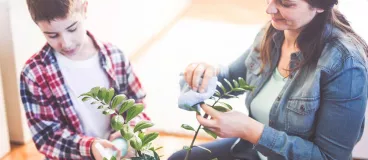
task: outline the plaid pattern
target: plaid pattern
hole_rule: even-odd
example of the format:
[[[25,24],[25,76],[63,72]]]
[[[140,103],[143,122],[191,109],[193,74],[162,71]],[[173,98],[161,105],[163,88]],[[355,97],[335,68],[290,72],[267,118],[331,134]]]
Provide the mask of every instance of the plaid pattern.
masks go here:
[[[41,51],[33,55],[26,63],[21,74],[20,87],[21,98],[25,109],[28,124],[33,135],[33,139],[39,151],[45,155],[48,159],[92,159],[90,150],[94,137],[88,137],[84,135],[84,132],[67,90],[63,77],[55,57],[53,49],[47,43]],[[145,93],[137,77],[133,71],[129,61],[118,48],[110,44],[97,41],[89,32],[86,33],[92,38],[95,45],[99,51],[100,61],[103,68],[107,72],[111,87],[114,87],[117,92],[125,94],[130,98],[134,99],[138,102],[143,103],[143,98],[145,97]],[[137,119],[149,120],[146,114],[142,113]]]

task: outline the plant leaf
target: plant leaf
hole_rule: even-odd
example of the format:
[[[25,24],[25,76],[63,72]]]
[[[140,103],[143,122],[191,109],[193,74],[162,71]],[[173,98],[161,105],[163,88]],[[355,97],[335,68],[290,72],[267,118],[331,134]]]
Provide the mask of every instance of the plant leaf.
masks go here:
[[[140,139],[144,139],[145,134],[142,132],[141,131],[138,135],[138,136]]]
[[[245,80],[241,77],[239,77],[238,80],[240,87],[242,87],[246,85],[247,85]]]
[[[228,112],[229,110],[229,109],[222,106],[213,106],[214,109],[221,112]]]
[[[106,95],[107,91],[107,89],[102,87],[99,91],[97,96],[99,100],[103,101]]]
[[[212,131],[206,128],[202,128],[205,132],[211,136],[216,139],[217,137],[217,135]]]
[[[83,97],[93,97],[91,93],[87,92],[89,93],[84,93],[79,96],[78,98]]]
[[[235,88],[231,91],[241,92],[245,92],[246,90],[242,88]]]
[[[231,89],[233,89],[233,87],[231,83],[226,79],[224,79],[224,80],[230,88]]]
[[[94,101],[90,104],[92,105],[100,103],[101,102],[95,101]]]
[[[145,146],[146,145],[155,139],[159,136],[159,133],[155,132],[151,133],[150,133],[144,136],[144,138],[142,140],[142,146]]]
[[[142,147],[142,140],[138,137],[135,136],[135,137],[130,140],[130,143],[131,147],[132,147],[136,150],[140,150]]]
[[[238,97],[227,93],[227,94],[224,95],[232,98],[238,98]]]
[[[252,91],[256,88],[255,87],[247,85],[241,87],[246,90]]]
[[[221,83],[217,82],[217,85],[222,89],[223,93],[226,93],[226,89],[225,88]]]
[[[163,146],[161,146],[157,148],[156,147],[155,151],[159,150],[163,148]]]
[[[90,92],[94,98],[96,98],[100,89],[100,87],[95,87],[91,89]]]
[[[216,90],[215,92],[215,96],[220,97],[221,95],[221,93],[220,92]]]
[[[129,99],[125,101],[124,101],[121,106],[119,110],[119,114],[123,114],[124,112],[128,110],[134,106],[135,100],[133,99]]]
[[[108,160],[108,159],[104,157],[103,160]]]
[[[235,80],[233,80],[234,87],[237,88],[239,87],[239,83]]]
[[[114,130],[118,130],[117,131],[122,129],[124,124],[124,120],[123,116],[119,115],[115,115],[111,120],[111,126]]]
[[[154,124],[150,122],[146,121],[139,121],[141,122],[137,123],[134,129],[134,132],[137,132],[142,130],[148,128],[152,127]]]
[[[101,105],[96,109],[108,109],[109,105]]]
[[[190,130],[195,131],[194,128],[189,125],[185,124],[181,124],[183,125],[181,127],[187,130]]]
[[[144,105],[142,104],[134,104],[136,105],[132,105],[134,106],[132,107],[127,111],[126,122],[128,122],[134,118],[142,112],[144,108]]]
[[[210,153],[212,153],[210,150],[202,146],[195,146],[193,147],[197,147],[207,151]]]
[[[120,131],[121,134],[124,139],[128,141],[133,137],[134,137],[134,133],[132,129],[128,124],[124,124],[122,129]]]
[[[187,110],[188,111],[194,111],[198,113],[196,114],[200,114],[199,110],[195,107],[197,105],[193,106],[190,106],[186,104],[185,104],[183,109]]]
[[[115,111],[111,109],[107,109],[103,111],[103,114],[106,115],[110,115],[115,113]]]
[[[109,159],[112,160],[117,160],[115,156],[113,156]]]
[[[224,102],[218,102],[221,104],[227,107],[228,109],[233,110],[232,106]]]
[[[84,102],[88,101],[88,100],[92,98],[90,97],[83,97],[82,100]]]
[[[112,88],[110,88],[110,89],[106,91],[106,96],[105,94],[104,100],[106,104],[109,104],[115,93],[115,90]]]
[[[126,100],[126,96],[124,94],[120,94],[118,95],[117,95],[114,97],[112,101],[111,106],[114,110],[116,108],[120,105],[121,105],[124,100]]]

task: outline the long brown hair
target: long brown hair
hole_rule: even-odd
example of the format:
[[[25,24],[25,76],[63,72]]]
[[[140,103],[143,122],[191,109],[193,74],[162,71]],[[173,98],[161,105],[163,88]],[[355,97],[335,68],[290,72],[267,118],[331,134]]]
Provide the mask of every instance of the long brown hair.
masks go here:
[[[344,16],[337,9],[333,8],[338,2],[338,0],[306,0],[312,7],[324,9],[324,12],[317,15],[301,32],[297,38],[296,43],[304,57],[304,61],[299,64],[295,68],[291,68],[290,71],[294,71],[300,68],[309,63],[318,61],[325,46],[328,42],[339,37],[333,37],[332,33],[332,29],[336,28],[340,30],[346,34],[355,44],[359,44],[362,46],[366,56],[368,53],[368,47],[365,41],[359,36],[355,33],[349,23]],[[271,50],[273,46],[272,36],[276,33],[281,31],[276,30],[271,24],[269,24],[262,42],[258,49],[260,51],[262,63],[262,72],[266,65],[270,65],[271,57]]]

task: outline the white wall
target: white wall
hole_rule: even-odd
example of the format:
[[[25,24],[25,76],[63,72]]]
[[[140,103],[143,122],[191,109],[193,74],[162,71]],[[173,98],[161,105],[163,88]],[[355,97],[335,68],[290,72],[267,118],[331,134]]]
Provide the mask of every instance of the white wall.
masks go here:
[[[19,93],[18,84],[19,74],[19,70],[21,66],[17,64],[20,61],[17,59],[24,59],[25,55],[16,55],[17,52],[13,46],[22,44],[24,42],[14,43],[14,39],[20,39],[23,37],[15,37],[14,32],[21,32],[26,33],[28,28],[24,26],[15,26],[19,28],[12,29],[12,20],[17,21],[18,15],[23,15],[20,13],[12,17],[12,10],[8,0],[2,0],[0,7],[0,23],[1,21],[0,30],[0,63],[2,70],[2,81],[4,88],[5,98],[4,96],[7,114],[10,137],[11,141],[22,143],[26,141],[30,140],[30,136],[26,122],[23,108],[21,107]],[[27,48],[19,47],[21,49],[25,49]],[[17,33],[20,35],[23,33]],[[31,44],[33,41],[30,41]],[[21,21],[21,19],[18,20]],[[27,45],[24,46],[27,47]]]
[[[191,0],[102,0],[89,0],[89,7],[90,5],[89,16],[90,30],[99,37],[112,42],[122,48],[125,54],[130,55],[136,51],[148,40],[154,35],[161,31],[164,27],[172,21],[185,10],[190,4]]]
[[[1,78],[1,66],[0,68],[0,159],[6,154],[8,153],[10,149],[9,140],[9,136],[7,123],[5,107],[3,90]]]
[[[94,33],[97,38],[110,41],[121,47],[126,54],[131,55],[140,47],[154,35],[158,33],[178,15],[186,9],[191,0],[94,0],[90,0],[89,14],[88,21],[90,30]],[[45,43],[45,39],[37,27],[31,19],[29,15],[25,0],[0,0],[0,63],[2,67],[7,69],[2,72],[4,88],[6,93],[5,101],[8,113],[8,123],[11,141],[23,143],[31,139],[26,121],[24,110],[21,104],[19,93],[19,76],[25,61],[41,48]]]

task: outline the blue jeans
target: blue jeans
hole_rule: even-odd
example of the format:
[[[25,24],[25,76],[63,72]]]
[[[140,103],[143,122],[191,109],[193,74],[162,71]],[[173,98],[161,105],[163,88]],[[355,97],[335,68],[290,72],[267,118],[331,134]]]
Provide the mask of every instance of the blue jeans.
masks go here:
[[[201,145],[199,146],[202,146],[210,150],[211,150],[212,154],[207,151],[197,147],[193,148],[191,155],[188,160],[210,160],[216,158],[219,160],[259,160],[258,154],[255,150],[251,149],[253,147],[251,143],[248,144],[250,145],[246,145],[244,149],[250,151],[248,157],[240,159],[236,157],[233,156],[230,151],[232,146],[237,139],[238,138],[226,138],[219,140]],[[186,150],[182,150],[173,154],[168,160],[184,160],[186,154]]]

